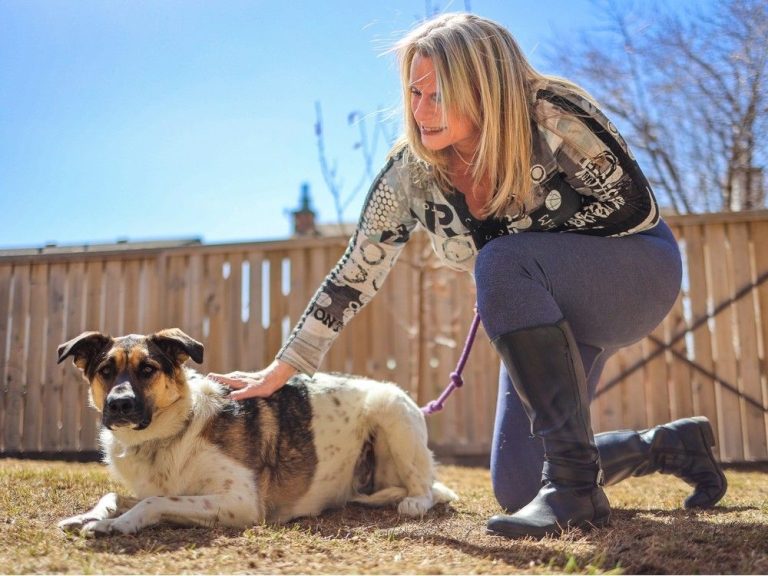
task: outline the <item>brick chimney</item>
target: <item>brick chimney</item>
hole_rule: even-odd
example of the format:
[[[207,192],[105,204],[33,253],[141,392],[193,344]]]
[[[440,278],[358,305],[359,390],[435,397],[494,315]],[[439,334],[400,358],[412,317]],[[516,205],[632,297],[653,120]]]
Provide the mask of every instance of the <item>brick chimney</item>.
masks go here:
[[[311,207],[310,187],[308,183],[303,183],[301,186],[300,207],[296,210],[292,211],[293,221],[293,229],[294,236],[300,237],[313,236],[319,235],[315,223],[315,218],[316,214]]]

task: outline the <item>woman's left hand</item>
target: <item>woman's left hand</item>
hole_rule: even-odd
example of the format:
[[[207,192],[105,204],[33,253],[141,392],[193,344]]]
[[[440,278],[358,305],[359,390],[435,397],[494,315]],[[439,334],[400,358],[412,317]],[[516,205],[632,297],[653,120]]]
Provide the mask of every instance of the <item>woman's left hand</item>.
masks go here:
[[[267,367],[257,372],[246,372],[236,371],[225,374],[208,373],[208,377],[217,382],[234,389],[230,394],[231,399],[242,400],[254,397],[268,397],[281,388],[289,378],[297,373],[296,369],[281,361],[275,360]]]

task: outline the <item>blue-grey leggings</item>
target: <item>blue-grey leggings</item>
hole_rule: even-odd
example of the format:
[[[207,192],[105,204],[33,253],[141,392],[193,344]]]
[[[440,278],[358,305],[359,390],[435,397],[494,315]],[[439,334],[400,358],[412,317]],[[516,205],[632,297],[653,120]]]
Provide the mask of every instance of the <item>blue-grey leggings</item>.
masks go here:
[[[662,220],[656,227],[643,233],[614,238],[565,233],[528,232],[496,238],[481,249],[475,265],[478,307],[485,330],[491,339],[511,331],[558,322],[564,318],[568,321],[578,343],[587,379],[589,393],[592,398],[606,360],[616,351],[645,337],[661,322],[675,302],[681,283],[681,259],[676,240]],[[543,463],[543,447],[540,439],[531,437],[529,420],[502,364],[500,373],[497,409],[491,456],[491,474],[496,498],[504,509],[514,511],[531,501],[540,488]]]

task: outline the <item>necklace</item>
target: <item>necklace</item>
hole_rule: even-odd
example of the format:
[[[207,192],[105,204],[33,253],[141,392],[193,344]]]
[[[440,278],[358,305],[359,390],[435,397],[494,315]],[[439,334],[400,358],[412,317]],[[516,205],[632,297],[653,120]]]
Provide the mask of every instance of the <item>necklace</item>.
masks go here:
[[[452,146],[454,152],[459,159],[467,166],[472,166],[472,162],[471,161],[469,162],[466,160],[464,158],[458,151],[455,147]],[[473,154],[473,158],[474,160],[474,156]]]

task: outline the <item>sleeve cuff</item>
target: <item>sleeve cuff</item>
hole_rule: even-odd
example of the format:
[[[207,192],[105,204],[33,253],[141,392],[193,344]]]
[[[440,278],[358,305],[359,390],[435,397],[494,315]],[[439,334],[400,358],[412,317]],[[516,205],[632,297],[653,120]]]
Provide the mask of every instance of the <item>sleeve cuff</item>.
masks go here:
[[[279,352],[275,358],[289,365],[298,371],[312,377],[317,370],[317,367],[306,361],[289,348],[287,348]]]

